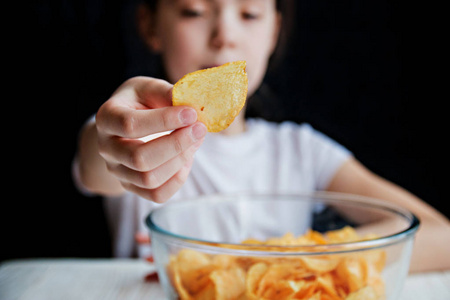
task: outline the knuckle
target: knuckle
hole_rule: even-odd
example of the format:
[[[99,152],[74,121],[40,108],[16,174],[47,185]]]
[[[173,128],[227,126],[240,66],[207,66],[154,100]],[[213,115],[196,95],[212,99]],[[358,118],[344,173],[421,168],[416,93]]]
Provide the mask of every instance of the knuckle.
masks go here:
[[[97,140],[97,150],[99,154],[101,157],[106,158],[108,153],[109,146],[107,140],[99,137]]]
[[[173,145],[174,152],[177,154],[178,154],[182,153],[184,148],[183,145],[182,141],[180,137],[176,137],[173,141],[172,145]]]
[[[132,77],[126,80],[123,84],[123,86],[129,86],[133,87],[134,86],[138,83],[139,83],[140,79],[141,81],[143,77],[141,76],[136,76]]]
[[[154,202],[157,203],[162,203],[166,202],[167,199],[164,196],[162,192],[158,189],[153,189],[155,190],[151,190],[147,193],[149,194],[149,199]]]
[[[98,151],[99,155],[103,158],[105,158],[107,153],[106,151],[107,147],[103,144],[105,143],[99,141],[98,144]]]
[[[191,151],[182,151],[184,152],[180,153],[179,157],[183,165],[189,162],[193,155],[189,152]]]
[[[136,149],[130,153],[129,158],[129,163],[131,167],[132,168],[139,171],[146,171],[147,162],[146,155],[142,149],[138,148]]]
[[[184,172],[178,172],[173,178],[174,183],[178,186],[182,186],[186,180],[187,178],[187,174],[184,174]]]
[[[170,113],[170,110],[164,110],[160,115],[160,122],[163,128],[166,129],[174,127],[172,126],[171,125],[171,119],[172,117]]]
[[[154,189],[159,187],[161,184],[161,183],[158,177],[155,172],[156,171],[150,171],[148,172],[142,173],[141,180],[141,185],[146,188],[150,189]]]
[[[123,136],[126,137],[133,137],[134,132],[136,128],[136,118],[132,115],[121,115],[119,119],[120,128]]]
[[[110,173],[114,175],[116,175],[117,171],[117,167],[107,162],[105,164],[108,171]]]
[[[104,130],[106,126],[105,127],[104,121],[106,118],[105,116],[104,118],[105,112],[105,110],[108,110],[108,102],[105,102],[99,109],[96,114],[95,120],[95,124],[98,131],[100,132]]]
[[[126,190],[128,191],[133,192],[132,187],[131,189],[131,185],[130,183],[123,181],[121,181],[119,182],[122,187]]]

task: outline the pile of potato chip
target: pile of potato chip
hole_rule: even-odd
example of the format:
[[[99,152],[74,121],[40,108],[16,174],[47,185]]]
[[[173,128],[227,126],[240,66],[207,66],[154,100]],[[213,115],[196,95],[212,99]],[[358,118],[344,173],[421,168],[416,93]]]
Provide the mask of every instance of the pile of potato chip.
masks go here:
[[[201,300],[214,299],[218,300],[277,299],[342,300],[378,300],[385,299],[384,284],[381,273],[385,265],[386,255],[383,250],[369,250],[346,254],[299,256],[254,256],[212,255],[189,249],[183,249],[177,255],[171,256],[167,269],[172,284],[178,293],[180,300]],[[336,244],[376,238],[372,236],[359,237],[352,227],[345,228],[323,234],[310,230],[304,236],[296,237],[289,233],[281,237],[260,241],[252,239],[244,241],[243,244],[262,245],[284,245],[295,246]]]

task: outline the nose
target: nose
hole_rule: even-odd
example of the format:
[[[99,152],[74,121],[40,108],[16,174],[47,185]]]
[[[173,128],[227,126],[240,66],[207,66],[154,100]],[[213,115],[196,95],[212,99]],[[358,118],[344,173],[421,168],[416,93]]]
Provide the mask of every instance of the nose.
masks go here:
[[[239,32],[238,27],[237,29],[238,22],[233,15],[229,12],[225,11],[217,15],[213,23],[211,34],[211,45],[214,49],[231,48],[235,48]]]

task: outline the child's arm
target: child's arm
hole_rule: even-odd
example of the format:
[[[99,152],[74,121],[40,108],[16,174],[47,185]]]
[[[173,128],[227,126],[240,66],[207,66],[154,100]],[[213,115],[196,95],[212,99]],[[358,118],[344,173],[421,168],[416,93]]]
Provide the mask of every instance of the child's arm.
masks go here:
[[[329,191],[357,194],[390,201],[409,210],[419,217],[421,224],[417,234],[410,268],[411,272],[415,272],[444,269],[450,269],[450,223],[448,219],[432,207],[407,191],[396,185],[374,174],[368,170],[360,163],[354,159],[349,159],[339,170],[331,182],[328,188]]]
[[[201,123],[196,121],[197,117],[196,112],[192,108],[180,106],[176,107],[171,106],[171,97],[172,85],[164,81],[156,79],[143,77],[137,77],[129,80],[120,86],[110,99],[103,104],[96,115],[96,122],[88,124],[81,132],[78,156],[80,165],[80,180],[87,189],[95,193],[103,195],[117,195],[129,190],[143,197],[156,202],[163,202],[170,198],[181,186],[187,178],[195,151],[201,144],[206,133],[206,127]],[[153,134],[174,130],[171,134],[146,142],[138,139]]]

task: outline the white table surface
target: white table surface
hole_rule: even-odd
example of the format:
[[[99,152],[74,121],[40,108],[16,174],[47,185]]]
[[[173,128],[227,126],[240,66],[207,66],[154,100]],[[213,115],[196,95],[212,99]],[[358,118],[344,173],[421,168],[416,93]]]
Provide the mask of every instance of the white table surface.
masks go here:
[[[4,262],[0,265],[0,300],[7,300],[42,300],[100,299],[125,299],[129,300],[140,299],[165,300],[164,294],[158,282],[144,282],[144,276],[155,270],[153,265],[142,260],[132,259],[35,259],[31,260],[16,260]],[[450,300],[450,271],[416,274],[408,276],[403,289],[401,300]]]

